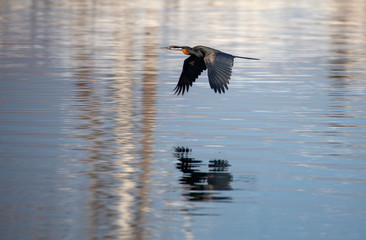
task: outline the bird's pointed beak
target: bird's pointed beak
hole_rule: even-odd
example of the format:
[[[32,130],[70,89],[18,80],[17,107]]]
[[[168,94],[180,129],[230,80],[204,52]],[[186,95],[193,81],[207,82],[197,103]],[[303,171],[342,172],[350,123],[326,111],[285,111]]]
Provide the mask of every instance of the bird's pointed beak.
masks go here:
[[[188,55],[189,53],[189,49],[188,51],[187,47],[174,46],[170,46],[168,47],[161,47],[161,49],[166,49],[176,51],[181,51],[185,54]]]
[[[162,47],[159,49],[165,49],[177,51],[183,51],[183,48],[178,46],[171,46],[167,47]]]

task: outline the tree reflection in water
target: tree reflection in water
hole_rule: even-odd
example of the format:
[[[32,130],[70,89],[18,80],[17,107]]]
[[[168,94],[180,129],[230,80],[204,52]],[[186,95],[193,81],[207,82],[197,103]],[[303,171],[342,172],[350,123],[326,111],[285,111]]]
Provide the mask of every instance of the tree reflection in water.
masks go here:
[[[192,151],[190,148],[184,147],[175,147],[175,155],[179,162],[177,162],[177,167],[183,174],[180,180],[180,183],[185,186],[188,191],[183,194],[189,201],[231,201],[231,197],[223,196],[221,191],[233,190],[230,184],[233,180],[233,175],[227,171],[230,166],[227,160],[218,159],[210,160],[208,164],[203,163],[203,161],[190,157]],[[204,167],[208,167],[208,171],[201,171]]]

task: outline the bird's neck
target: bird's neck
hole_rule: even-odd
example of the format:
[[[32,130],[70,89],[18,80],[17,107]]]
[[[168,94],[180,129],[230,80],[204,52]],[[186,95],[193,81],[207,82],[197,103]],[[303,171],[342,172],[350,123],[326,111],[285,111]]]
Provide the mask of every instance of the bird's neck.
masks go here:
[[[200,57],[204,57],[204,53],[198,49],[190,48],[189,51],[189,55],[193,55],[200,58]]]

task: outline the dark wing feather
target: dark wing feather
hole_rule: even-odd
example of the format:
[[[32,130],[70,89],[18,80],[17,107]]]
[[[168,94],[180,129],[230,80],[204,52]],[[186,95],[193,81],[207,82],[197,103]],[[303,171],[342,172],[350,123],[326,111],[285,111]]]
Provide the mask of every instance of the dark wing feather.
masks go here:
[[[182,96],[186,90],[188,92],[190,85],[191,87],[193,83],[196,80],[203,70],[206,70],[206,66],[204,61],[203,58],[200,58],[193,55],[189,57],[184,61],[183,68],[180,78],[177,85],[174,89],[176,95],[182,94]]]
[[[228,90],[228,86],[230,78],[232,73],[232,69],[234,58],[234,56],[223,52],[217,51],[211,51],[206,54],[204,60],[206,64],[208,71],[208,76],[210,87],[216,92],[222,93],[221,92],[225,93],[225,89]]]

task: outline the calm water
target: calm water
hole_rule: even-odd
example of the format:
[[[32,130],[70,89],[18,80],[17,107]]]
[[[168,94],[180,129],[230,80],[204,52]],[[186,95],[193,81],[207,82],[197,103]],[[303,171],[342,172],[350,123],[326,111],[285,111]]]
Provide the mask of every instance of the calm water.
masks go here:
[[[291,1],[167,1],[44,1],[0,0],[0,239],[333,239],[366,239],[366,206],[366,2],[361,0]],[[205,72],[185,96],[175,96],[172,91],[179,77],[185,55],[158,48],[173,45],[206,45],[237,55],[260,58],[261,62],[236,59],[229,91],[225,94],[215,94],[209,87]]]

